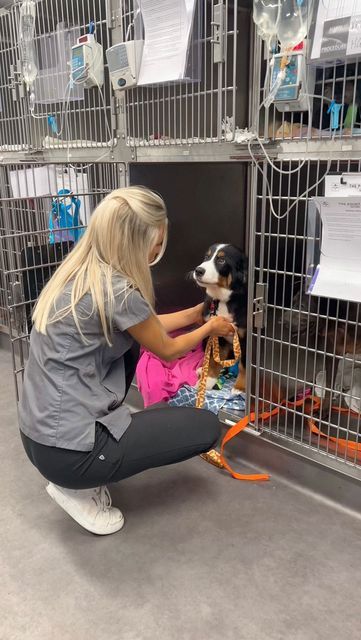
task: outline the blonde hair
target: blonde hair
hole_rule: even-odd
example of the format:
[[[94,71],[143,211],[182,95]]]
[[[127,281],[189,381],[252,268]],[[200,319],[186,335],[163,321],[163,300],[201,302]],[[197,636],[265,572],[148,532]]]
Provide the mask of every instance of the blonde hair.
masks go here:
[[[112,323],[114,304],[113,275],[117,273],[124,277],[128,291],[137,289],[148,303],[153,307],[154,303],[154,293],[149,262],[149,255],[156,245],[159,232],[164,229],[164,237],[161,250],[153,264],[159,261],[165,250],[167,238],[167,214],[164,201],[159,195],[146,188],[140,187],[128,187],[113,191],[105,197],[94,211],[85,234],[56,271],[40,295],[33,316],[34,327],[38,332],[46,334],[47,325],[62,319],[71,313],[79,331],[82,335],[77,308],[79,302],[88,291],[92,296],[93,310],[97,310],[105,338],[111,345]],[[71,281],[71,291],[70,304],[59,310],[55,309],[56,299]]]

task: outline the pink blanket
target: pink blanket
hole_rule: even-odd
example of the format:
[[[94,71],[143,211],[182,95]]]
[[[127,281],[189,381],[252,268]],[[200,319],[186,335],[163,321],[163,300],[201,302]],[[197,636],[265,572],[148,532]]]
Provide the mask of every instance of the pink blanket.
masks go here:
[[[196,370],[202,365],[204,353],[200,344],[196,349],[183,357],[171,363],[162,361],[158,357],[147,351],[143,352],[138,363],[136,373],[137,384],[143,398],[145,407],[149,406],[158,402],[167,401],[178,392],[179,388],[186,384],[193,386],[197,383],[197,377]]]

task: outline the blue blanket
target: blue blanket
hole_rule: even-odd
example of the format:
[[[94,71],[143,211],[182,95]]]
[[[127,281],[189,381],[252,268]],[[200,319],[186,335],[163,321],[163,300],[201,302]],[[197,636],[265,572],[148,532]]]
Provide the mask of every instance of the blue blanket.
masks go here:
[[[231,391],[234,385],[234,378],[225,380],[222,389],[217,389],[207,390],[205,399],[204,408],[209,410],[216,414],[222,409],[226,411],[228,410],[245,411],[245,394],[236,395],[232,395]],[[196,406],[197,388],[186,385],[181,387],[175,396],[169,400],[169,406],[188,406],[192,407]]]

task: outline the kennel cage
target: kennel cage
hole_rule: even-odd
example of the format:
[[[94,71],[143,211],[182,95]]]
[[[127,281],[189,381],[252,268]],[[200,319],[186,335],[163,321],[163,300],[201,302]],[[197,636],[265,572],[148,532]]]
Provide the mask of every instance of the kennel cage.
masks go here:
[[[315,31],[313,22],[306,45],[308,64],[304,67],[303,91],[309,84],[310,102],[306,101],[304,110],[282,110],[283,106],[274,102],[266,110],[264,102],[270,91],[272,69],[271,60],[260,37],[255,39],[252,99],[253,129],[259,138],[252,143],[253,163],[250,208],[250,285],[254,284],[249,301],[248,363],[249,407],[256,408],[252,424],[266,438],[304,455],[354,476],[360,478],[361,448],[360,436],[361,392],[358,381],[359,377],[360,305],[339,299],[308,295],[310,249],[319,253],[322,229],[319,218],[314,228],[310,226],[311,198],[325,195],[325,180],[333,174],[358,174],[360,170],[360,130],[359,97],[361,74],[358,57],[309,62]],[[333,100],[339,104],[339,126],[332,128],[328,111]],[[332,412],[323,410],[317,404],[327,402],[327,393],[332,393]],[[273,407],[275,416],[266,415]],[[313,83],[308,82],[310,74],[314,74]],[[320,3],[315,3],[315,17]],[[256,144],[260,141],[266,144],[263,148]]]
[[[42,289],[57,267],[73,247],[90,216],[91,212],[105,195],[116,188],[125,186],[127,178],[126,169],[124,163],[101,163],[90,165],[75,165],[51,164],[46,166],[34,163],[23,165],[1,165],[0,221],[1,231],[0,237],[1,309],[1,317],[8,331],[12,350],[16,397],[20,397],[24,368],[28,353],[32,311]],[[79,203],[79,223],[75,228],[50,223],[50,219],[60,215],[62,205],[66,206],[71,200],[64,198],[64,190],[71,191],[71,197]],[[39,193],[40,186],[39,175],[42,179],[42,192]]]
[[[263,173],[254,167],[254,183],[250,229],[250,283],[255,283],[255,297],[250,297],[250,316],[248,378],[252,383],[249,387],[249,406],[255,406],[254,425],[265,437],[300,453],[317,459],[357,477],[361,478],[361,430],[360,341],[361,335],[360,304],[336,299],[307,295],[308,247],[319,247],[321,225],[310,229],[308,211],[312,197],[324,195],[326,174],[360,174],[361,162],[340,160],[331,162],[307,160],[296,172],[297,164],[290,161],[276,161],[271,167],[265,160],[259,165]],[[316,407],[328,390],[332,392],[332,411],[324,414]],[[332,389],[325,377],[325,369],[331,365],[333,375]],[[271,408],[280,410],[273,417],[266,414]]]
[[[34,43],[38,72],[34,85],[35,102],[32,106],[22,78],[20,59],[19,32],[20,0],[15,0],[0,11],[0,85],[1,95],[0,118],[0,152],[10,160],[36,153],[45,163],[53,159],[68,162],[91,160],[137,161],[192,160],[230,160],[233,154],[231,142],[236,142],[241,128],[247,127],[249,104],[249,62],[252,51],[251,0],[195,0],[192,33],[188,46],[189,66],[197,70],[187,80],[147,84],[124,91],[114,91],[111,84],[105,50],[127,39],[139,7],[139,0],[106,0],[96,1],[43,0],[37,2]],[[94,22],[97,41],[103,46],[104,66],[104,84],[101,90],[97,87],[85,89],[82,83],[73,85],[69,81],[69,64],[71,48],[78,36],[86,34],[90,22]]]
[[[163,155],[168,159],[178,151],[185,161],[187,152],[196,159],[198,154],[219,159],[222,152],[218,145],[215,149],[214,143],[236,142],[238,131],[248,125],[249,75],[249,62],[251,49],[251,3],[247,0],[223,0],[216,2],[199,0],[195,3],[194,30],[189,53],[192,62],[197,59],[196,69],[192,82],[170,82],[136,87],[125,92],[125,108],[127,144],[135,149],[136,157],[141,161],[159,158]],[[138,1],[123,0],[123,40],[134,18],[134,11]],[[224,156],[229,158],[231,151],[227,144]]]
[[[115,100],[111,90],[107,65],[104,69],[104,85],[85,89],[83,83],[71,84],[70,79],[71,47],[76,43],[79,36],[86,34],[93,22],[97,41],[102,45],[105,59],[105,51],[110,45],[111,10],[109,1],[92,2],[80,0],[69,2],[62,0],[42,0],[36,3],[35,29],[33,42],[38,72],[31,91],[27,91],[22,76],[20,58],[19,30],[21,2],[14,0],[0,10],[0,151],[3,156],[16,154],[25,156],[36,153],[56,158],[61,152],[72,161],[85,150],[83,157],[95,159],[104,157],[114,150],[116,143]],[[34,93],[34,101],[29,97]]]
[[[274,79],[274,55],[268,51],[265,43],[259,38],[255,38],[253,77],[254,85],[254,129],[263,140],[281,142],[299,141],[308,142],[308,151],[313,150],[318,151],[331,140],[353,142],[359,150],[361,129],[361,69],[359,55],[347,56],[346,50],[339,54],[337,59],[314,59],[313,54],[315,42],[319,35],[316,25],[316,16],[321,3],[317,1],[308,17],[308,35],[304,43],[301,71],[297,79],[300,83],[299,88],[295,90],[298,96],[304,96],[301,109],[295,108],[285,99],[288,95],[287,91],[277,94],[275,99],[267,109],[264,102],[269,95]],[[288,65],[295,68],[298,63],[294,58],[298,51],[288,52]],[[333,2],[334,17],[346,10],[346,5],[340,2],[337,8]],[[295,82],[296,71],[290,69],[289,82]],[[349,10],[357,13],[356,3],[348,3]],[[332,112],[336,106],[337,116],[334,122]],[[342,30],[342,25],[335,24],[333,28]],[[343,20],[343,28],[348,21]],[[278,94],[282,99],[277,100]],[[328,1],[322,3],[327,6]]]

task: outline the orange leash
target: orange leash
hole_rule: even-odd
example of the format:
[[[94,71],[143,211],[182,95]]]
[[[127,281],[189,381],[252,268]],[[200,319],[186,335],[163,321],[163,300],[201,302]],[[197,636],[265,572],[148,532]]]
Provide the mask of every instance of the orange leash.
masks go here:
[[[307,421],[310,432],[337,446],[334,448],[340,448],[344,450],[350,455],[354,456],[355,452],[361,459],[361,443],[359,443],[335,436],[331,436],[325,433],[317,427],[311,416]],[[275,416],[288,407],[297,407],[304,406],[310,401],[311,407],[308,413],[316,412],[320,409],[321,403],[320,399],[314,396],[310,396],[293,402],[287,401],[283,401],[280,406],[271,411],[260,414],[258,419],[265,420]],[[222,444],[227,442],[245,428],[250,421],[254,421],[256,414],[253,412],[230,429],[225,436]],[[358,414],[347,408],[332,406],[330,410],[342,414],[346,414],[350,413],[358,417]],[[230,432],[234,429],[234,433]]]
[[[223,438],[221,444],[220,452],[212,450],[200,456],[206,461],[220,468],[225,468],[234,479],[245,481],[262,481],[269,480],[269,474],[242,474],[234,471],[227,461],[224,454],[225,446],[251,423],[256,419],[256,412],[253,411],[230,427]],[[197,397],[196,407],[201,408],[205,402],[206,383],[212,351],[215,361],[225,367],[233,366],[238,360],[241,354],[238,334],[234,333],[234,347],[235,360],[221,361],[220,356],[218,338],[208,338]],[[361,444],[341,438],[328,435],[319,429],[311,417],[307,420],[311,433],[344,450],[351,455],[361,456]],[[311,396],[294,401],[283,400],[279,406],[258,415],[259,421],[267,420],[279,414],[288,407],[294,407],[306,406],[310,401],[311,407],[308,413],[318,412],[322,403],[319,398]],[[349,409],[332,406],[331,410],[340,413],[350,413]],[[351,414],[358,415],[358,414],[351,410]]]
[[[254,421],[256,418],[256,412],[252,412],[247,416],[246,416],[230,428],[222,439],[220,456],[224,467],[232,476],[234,478],[238,480],[259,481],[269,480],[269,474],[241,474],[234,471],[227,462],[224,456],[224,449],[226,444],[245,429],[249,423]],[[279,414],[282,408],[283,407],[276,407],[273,409],[259,414],[258,418],[261,420],[267,420]],[[286,405],[299,406],[304,403],[304,399],[291,403],[285,403]]]
[[[250,421],[255,419],[255,414],[254,412],[246,416],[230,428],[222,439],[220,455],[224,468],[229,472],[234,479],[245,481],[262,481],[269,480],[269,474],[242,474],[234,471],[228,463],[224,456],[224,449],[227,443],[244,430],[248,425]],[[277,408],[272,411],[261,414],[260,418],[266,419],[276,414],[280,410]]]
[[[224,468],[230,473],[232,477],[239,480],[256,481],[269,480],[268,474],[241,474],[234,471],[228,463],[224,455],[224,449],[226,444],[237,435],[246,428],[252,418],[252,414],[242,419],[236,424],[229,429],[222,440],[220,453],[214,449],[201,455],[203,459],[219,468]],[[220,357],[219,344],[217,337],[209,338],[207,343],[198,390],[196,405],[197,408],[202,408],[205,400],[206,386],[206,382],[208,374],[210,361],[212,353],[215,361],[223,367],[231,367],[238,361],[241,355],[241,351],[238,333],[235,332],[233,341],[234,359],[222,361]]]
[[[324,439],[329,443],[336,445],[335,449],[339,448],[344,450],[350,455],[354,457],[355,453],[357,458],[361,457],[361,443],[359,443],[342,438],[328,435],[318,428],[312,418],[308,418],[308,423],[311,433],[320,437]],[[360,415],[351,410],[346,408],[332,406],[330,410],[342,414],[346,414],[350,413],[353,415],[357,416]],[[318,398],[313,400],[318,404],[317,409],[320,405],[320,401]]]

